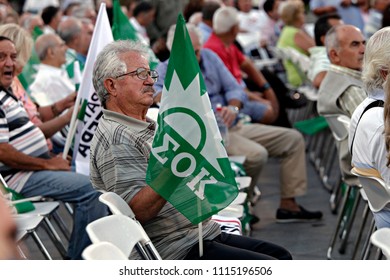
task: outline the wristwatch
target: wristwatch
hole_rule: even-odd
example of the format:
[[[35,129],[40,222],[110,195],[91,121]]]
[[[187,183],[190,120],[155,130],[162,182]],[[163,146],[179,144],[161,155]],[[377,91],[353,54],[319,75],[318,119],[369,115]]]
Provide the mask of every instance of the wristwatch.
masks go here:
[[[238,114],[240,109],[239,108],[239,107],[232,105],[228,105],[228,108],[233,112],[237,114]]]

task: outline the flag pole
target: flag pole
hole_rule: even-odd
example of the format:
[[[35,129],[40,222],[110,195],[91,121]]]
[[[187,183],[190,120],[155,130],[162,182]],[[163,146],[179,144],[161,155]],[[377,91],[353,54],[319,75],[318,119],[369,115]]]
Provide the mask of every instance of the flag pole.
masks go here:
[[[199,257],[201,258],[203,255],[203,227],[202,220],[198,225],[198,230],[199,236],[198,234],[199,244]],[[197,200],[198,216],[201,216],[202,211],[201,204],[199,200]]]
[[[77,116],[79,109],[81,97],[81,94],[78,93],[78,88],[80,84],[81,80],[81,76],[79,62],[75,60],[74,65],[74,78],[76,86],[76,99],[69,127],[68,133],[65,144],[62,157],[66,159],[75,133],[75,129],[77,120]]]
[[[199,237],[199,257],[201,258],[203,255],[203,230],[202,223],[201,221],[198,225]]]

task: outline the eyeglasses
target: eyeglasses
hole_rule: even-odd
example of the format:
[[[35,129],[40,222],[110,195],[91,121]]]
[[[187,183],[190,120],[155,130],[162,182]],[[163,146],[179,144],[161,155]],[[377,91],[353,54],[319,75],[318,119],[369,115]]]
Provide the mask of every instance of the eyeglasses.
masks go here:
[[[156,82],[157,82],[159,76],[157,71],[153,70],[149,70],[141,67],[142,68],[138,68],[134,71],[129,72],[124,74],[122,74],[116,77],[116,79],[127,75],[135,75],[141,80],[147,80],[149,75],[155,83]]]

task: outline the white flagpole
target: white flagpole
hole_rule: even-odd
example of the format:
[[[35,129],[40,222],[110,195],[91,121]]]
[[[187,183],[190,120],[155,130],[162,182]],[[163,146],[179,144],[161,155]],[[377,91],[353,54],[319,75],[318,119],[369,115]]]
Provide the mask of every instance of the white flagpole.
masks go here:
[[[75,133],[75,129],[77,120],[77,115],[79,110],[80,104],[81,96],[82,95],[77,92],[76,100],[71,119],[69,126],[68,134],[66,140],[63,152],[63,159],[66,159],[73,139]],[[82,79],[81,78],[80,68],[79,63],[80,62],[76,61],[74,63],[74,79],[76,86],[77,84],[79,85]],[[78,88],[76,88],[77,90],[78,92]]]
[[[201,258],[203,255],[203,236],[202,223],[201,221],[198,225],[199,237],[199,257]]]

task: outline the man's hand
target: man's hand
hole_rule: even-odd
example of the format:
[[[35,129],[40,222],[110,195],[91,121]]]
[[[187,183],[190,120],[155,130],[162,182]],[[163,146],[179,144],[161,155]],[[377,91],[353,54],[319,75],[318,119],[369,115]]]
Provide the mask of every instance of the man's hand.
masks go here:
[[[46,169],[49,170],[56,170],[69,171],[71,170],[70,166],[70,162],[69,158],[65,159],[62,158],[62,154],[60,154],[56,156],[48,160],[47,159]]]
[[[259,92],[247,91],[247,93],[249,100],[254,101],[255,101],[271,106],[271,102],[268,100],[264,98],[263,99],[263,94]]]
[[[76,98],[76,92],[71,93],[71,94],[64,98],[59,101],[57,106],[59,111],[62,112],[66,109],[72,107],[74,105]]]
[[[237,117],[237,112],[235,112],[227,107],[222,107],[221,111],[216,113],[220,114],[221,117],[223,121],[228,128],[232,126],[234,122]]]

